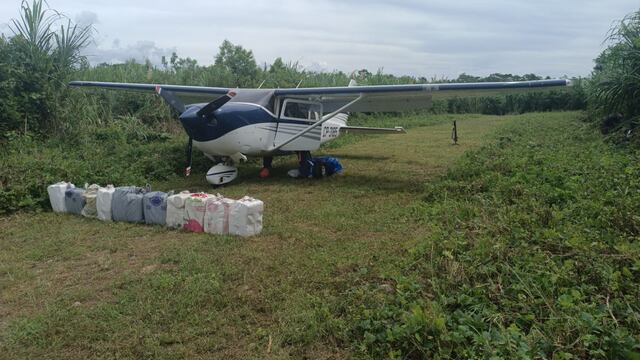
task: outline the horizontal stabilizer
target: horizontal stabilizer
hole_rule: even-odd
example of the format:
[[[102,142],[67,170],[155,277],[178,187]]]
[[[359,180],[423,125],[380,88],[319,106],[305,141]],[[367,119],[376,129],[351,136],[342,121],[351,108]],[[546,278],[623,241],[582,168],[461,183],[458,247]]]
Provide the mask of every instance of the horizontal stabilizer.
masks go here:
[[[344,134],[348,133],[361,134],[367,133],[376,134],[402,134],[407,133],[403,127],[385,128],[362,127],[350,126],[344,126],[340,128],[340,132]]]

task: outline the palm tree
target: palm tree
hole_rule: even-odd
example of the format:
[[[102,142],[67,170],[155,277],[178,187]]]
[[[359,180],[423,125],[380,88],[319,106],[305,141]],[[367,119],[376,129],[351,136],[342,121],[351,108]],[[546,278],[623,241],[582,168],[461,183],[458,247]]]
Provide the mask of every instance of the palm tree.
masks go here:
[[[636,99],[640,98],[640,10],[628,15],[610,30],[607,40],[611,44],[596,60],[596,64],[593,74],[591,97],[592,105],[599,115],[604,115],[614,113],[619,113],[623,116],[618,117],[622,122],[613,126],[632,125],[640,116],[640,102]]]
[[[10,26],[12,32],[23,44],[31,61],[38,63],[50,61],[57,71],[63,74],[81,62],[83,58],[80,54],[81,49],[90,43],[93,30],[91,26],[80,26],[73,24],[68,18],[66,24],[61,24],[57,33],[54,29],[57,23],[65,19],[65,16],[51,9],[44,7],[42,0],[33,0],[31,4],[27,0],[23,0],[21,4],[22,11],[19,19],[12,19]]]

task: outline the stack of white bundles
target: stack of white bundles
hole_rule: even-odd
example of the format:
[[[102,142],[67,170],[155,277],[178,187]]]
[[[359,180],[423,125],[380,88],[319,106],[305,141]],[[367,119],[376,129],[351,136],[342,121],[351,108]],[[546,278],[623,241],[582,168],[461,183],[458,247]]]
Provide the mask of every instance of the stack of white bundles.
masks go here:
[[[113,194],[115,190],[114,186],[110,184],[105,187],[98,188],[96,200],[97,219],[104,221],[112,221],[112,217],[111,206]]]
[[[217,197],[214,195],[203,193],[193,193],[185,201],[186,222],[183,227],[186,230],[194,232],[204,232],[204,219],[206,211],[206,203],[208,199]]]
[[[230,235],[237,235],[245,237],[259,234],[262,230],[263,212],[264,205],[262,201],[246,196],[241,199],[232,203],[229,210],[229,223],[228,227]]]
[[[89,185],[91,186],[86,186],[86,190],[83,194],[84,200],[85,200],[85,204],[81,212],[81,215],[91,218],[97,218],[97,194],[100,186],[96,184]]]
[[[236,201],[231,199],[219,197],[207,199],[206,210],[204,221],[204,231],[208,233],[225,235],[230,233],[229,229],[230,219],[230,209]]]
[[[66,190],[76,187],[72,183],[66,182],[58,182],[58,183],[48,186],[47,189],[50,200],[50,202],[54,212],[62,213],[66,212],[65,201],[65,194]]]
[[[182,192],[167,197],[167,207],[166,222],[166,226],[173,228],[181,228],[185,225],[187,221],[185,209],[185,203],[186,199],[190,197],[191,193],[188,191],[182,191]]]

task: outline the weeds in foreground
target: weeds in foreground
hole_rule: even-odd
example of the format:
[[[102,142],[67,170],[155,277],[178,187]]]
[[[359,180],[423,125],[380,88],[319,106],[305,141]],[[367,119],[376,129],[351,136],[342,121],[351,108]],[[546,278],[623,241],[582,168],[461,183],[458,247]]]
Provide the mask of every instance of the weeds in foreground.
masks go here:
[[[494,144],[469,153],[443,179],[426,185],[422,202],[414,208],[415,220],[431,227],[432,233],[403,260],[403,275],[389,280],[396,284],[390,293],[377,283],[354,287],[345,294],[349,299],[343,307],[346,329],[344,339],[352,342],[361,353],[374,357],[413,358],[435,357],[446,358],[637,358],[640,350],[640,290],[640,246],[637,241],[640,231],[640,179],[639,153],[626,153],[603,144],[595,133],[575,122],[540,115],[505,128]]]

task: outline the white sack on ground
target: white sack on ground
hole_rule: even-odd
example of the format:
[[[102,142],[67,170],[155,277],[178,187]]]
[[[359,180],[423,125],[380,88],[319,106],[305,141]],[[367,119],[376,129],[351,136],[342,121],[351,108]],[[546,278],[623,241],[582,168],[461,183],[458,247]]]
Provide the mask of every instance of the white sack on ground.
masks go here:
[[[188,191],[184,191],[174,195],[168,196],[167,203],[166,226],[173,228],[182,228],[187,221],[187,218],[185,210],[185,200],[190,197],[191,193]]]
[[[115,190],[114,185],[106,185],[108,186],[99,188],[97,194],[96,198],[96,202],[97,218],[103,221],[112,221],[112,211],[111,213],[112,197]]]
[[[100,186],[96,184],[91,184],[93,185],[88,186],[86,190],[83,194],[83,197],[85,201],[85,205],[82,210],[81,213],[83,216],[91,218],[97,218],[97,194]]]
[[[207,199],[206,206],[206,211],[204,221],[204,231],[213,234],[229,234],[229,228],[230,208],[235,201],[231,199],[217,197],[213,198]]]
[[[183,229],[194,232],[204,232],[204,218],[206,210],[206,201],[211,198],[215,198],[217,196],[204,193],[194,193],[189,196],[185,201],[185,207],[187,222],[185,223]]]
[[[58,183],[48,186],[47,189],[51,205],[54,212],[62,213],[66,212],[65,201],[65,193],[68,189],[76,187],[72,183],[66,182],[58,182]]]
[[[244,237],[256,235],[260,233],[262,229],[263,211],[264,206],[262,201],[246,196],[241,199],[232,203],[229,210],[229,234],[242,236]]]

